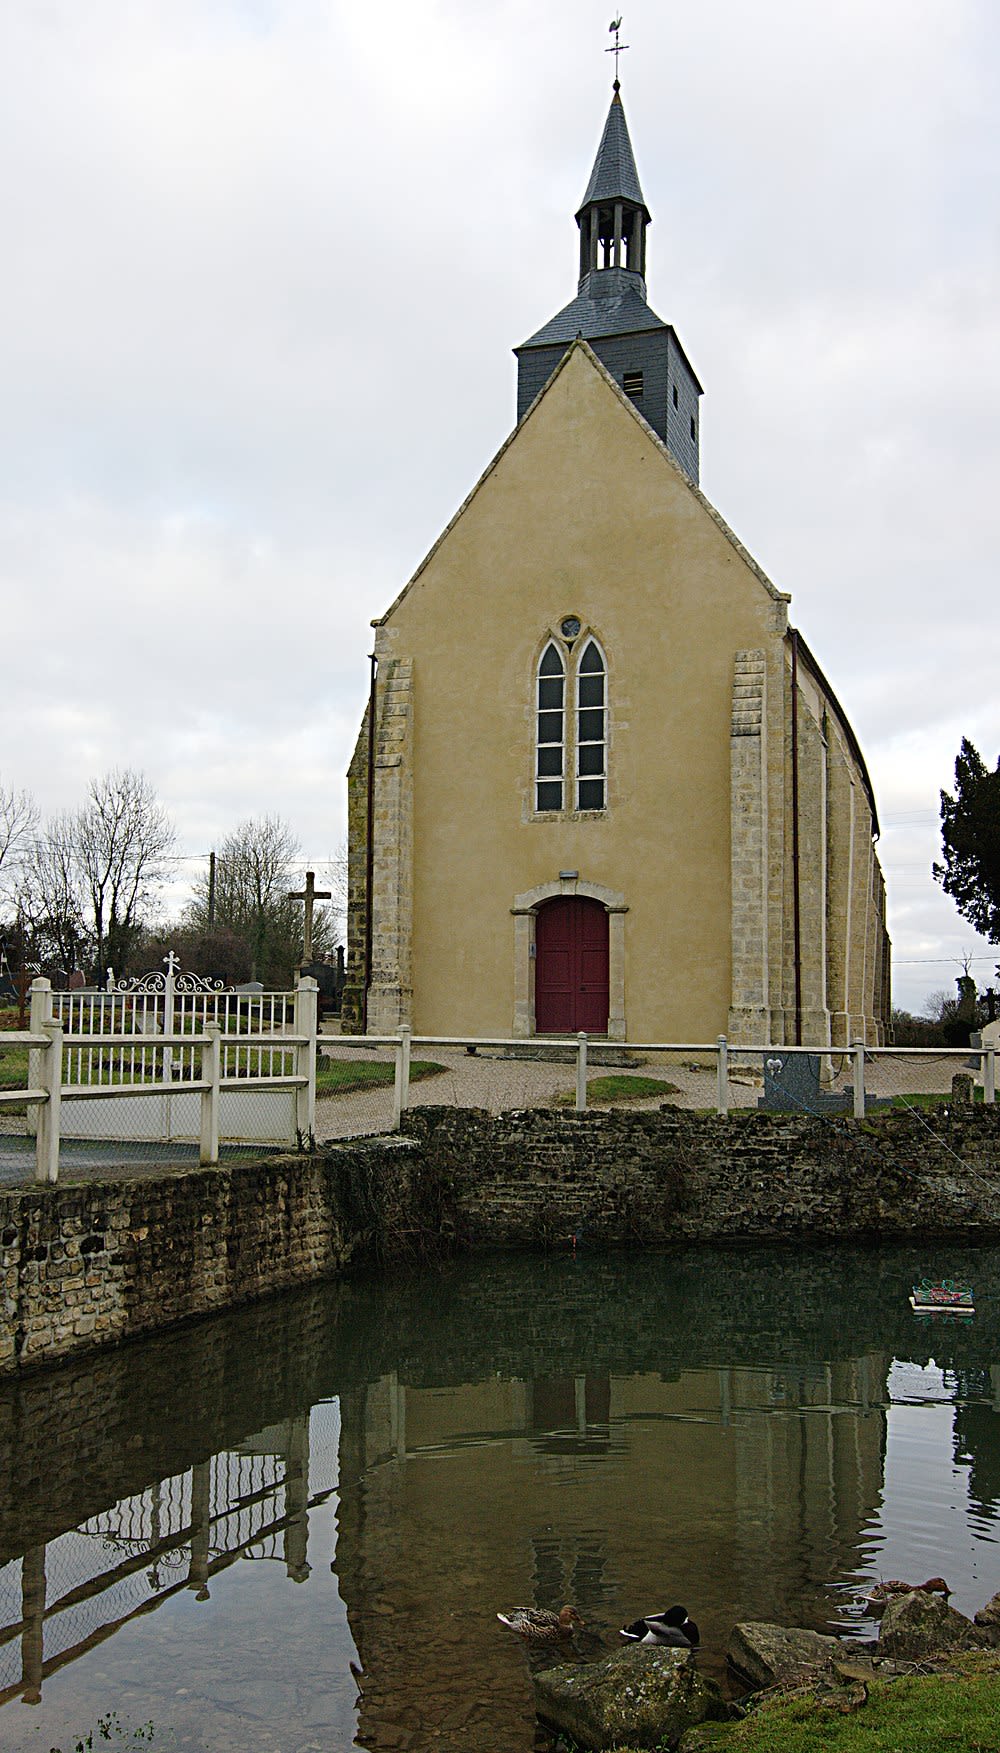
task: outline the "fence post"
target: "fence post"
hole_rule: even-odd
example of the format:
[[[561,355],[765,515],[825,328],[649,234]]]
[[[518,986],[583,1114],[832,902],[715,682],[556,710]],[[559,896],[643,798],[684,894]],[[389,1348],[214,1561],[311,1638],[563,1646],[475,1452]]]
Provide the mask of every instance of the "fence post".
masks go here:
[[[995,1049],[991,1047],[985,1050],[983,1058],[984,1103],[995,1103]]]
[[[171,949],[163,960],[166,966],[164,981],[163,1035],[170,1038],[175,1032],[175,967],[180,960]],[[173,1081],[174,1061],[174,1048],[172,1043],[163,1049],[162,1060],[162,1083],[169,1084]],[[171,1117],[168,1096],[167,1101],[168,1121]]]
[[[301,1148],[311,1148],[315,1138],[316,1066],[318,1027],[318,984],[312,976],[301,976],[296,988],[294,1005],[296,1034],[306,1037],[306,1044],[297,1049],[297,1075],[306,1077],[306,1082],[296,1089],[296,1128]]]
[[[38,1119],[36,1139],[36,1182],[53,1183],[58,1181],[60,1138],[60,1108],[61,1104],[63,1029],[61,1021],[47,1020],[42,1028],[49,1036],[48,1048],[38,1051],[41,1064],[40,1086],[47,1091],[47,1100],[38,1105]]]
[[[32,1033],[44,1033],[46,1024],[54,1017],[51,983],[47,978],[39,976],[31,982],[30,992],[29,1028]],[[43,1059],[44,1049],[29,1049],[27,1078],[28,1087],[38,1088],[43,1086]],[[39,1132],[39,1108],[33,1104],[27,1108],[27,1127],[29,1134]]]
[[[852,1045],[853,1067],[853,1113],[855,1118],[864,1119],[866,1110],[865,1103],[865,1084],[864,1077],[865,1049],[863,1041],[859,1040]]]
[[[579,1031],[577,1038],[576,1081],[576,1098],[575,1103],[576,1111],[581,1112],[587,1109],[587,1036],[585,1031]]]
[[[209,1088],[201,1093],[200,1138],[200,1164],[204,1166],[217,1164],[219,1159],[219,1117],[221,1070],[221,1027],[217,1023],[205,1025],[201,1061],[201,1081],[209,1083]]]
[[[727,1038],[724,1034],[720,1034],[717,1039],[717,1093],[716,1110],[719,1115],[724,1116],[728,1114],[729,1108],[728,1067],[728,1045]]]
[[[396,1045],[394,1092],[394,1126],[397,1131],[401,1127],[402,1112],[408,1104],[410,1069],[411,1030],[404,1026],[400,1031]]]

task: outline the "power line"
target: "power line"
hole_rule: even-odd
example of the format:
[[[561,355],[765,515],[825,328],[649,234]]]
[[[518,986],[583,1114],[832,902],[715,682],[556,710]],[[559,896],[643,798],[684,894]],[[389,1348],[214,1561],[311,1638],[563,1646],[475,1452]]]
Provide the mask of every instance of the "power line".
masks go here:
[[[996,962],[1000,957],[1000,947],[997,952],[991,955],[969,956],[958,954],[949,957],[935,958],[902,958],[892,957],[892,968],[914,965],[955,965],[960,964],[964,966],[966,962]]]

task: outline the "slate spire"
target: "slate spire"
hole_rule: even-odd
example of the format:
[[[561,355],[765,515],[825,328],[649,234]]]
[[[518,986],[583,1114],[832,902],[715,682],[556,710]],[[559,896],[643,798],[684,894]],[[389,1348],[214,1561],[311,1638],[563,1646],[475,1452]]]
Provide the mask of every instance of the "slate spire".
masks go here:
[[[579,290],[584,291],[590,275],[618,271],[634,275],[636,288],[645,298],[646,227],[652,220],[640,186],[617,79],[611,104],[584,199],[575,216],[580,231]]]
[[[597,203],[611,203],[620,200],[641,208],[648,224],[651,218],[640,187],[634,156],[620,95],[619,81],[615,80],[613,98],[586,192],[575,217],[580,224],[585,208]]]

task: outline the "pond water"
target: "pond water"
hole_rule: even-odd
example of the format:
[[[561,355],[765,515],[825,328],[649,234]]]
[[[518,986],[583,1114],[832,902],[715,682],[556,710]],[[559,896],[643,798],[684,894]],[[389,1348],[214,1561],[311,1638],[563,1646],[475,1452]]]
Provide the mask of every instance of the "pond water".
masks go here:
[[[922,1251],[678,1251],[485,1259],[324,1285],[0,1390],[0,1744],[14,1749],[65,1750],[113,1710],[125,1736],[151,1719],[154,1745],[225,1753],[316,1753],[342,1749],[528,1753],[536,1742],[526,1650],[495,1618],[513,1605],[576,1603],[591,1632],[612,1647],[624,1621],[681,1600],[702,1626],[704,1668],[722,1678],[725,1640],[737,1619],[757,1618],[871,1636],[855,1600],[866,1580],[944,1574],[960,1610],[973,1613],[1000,1585],[1000,1252],[932,1246]],[[975,1285],[977,1312],[972,1321],[914,1317],[906,1299],[915,1278],[960,1277]]]

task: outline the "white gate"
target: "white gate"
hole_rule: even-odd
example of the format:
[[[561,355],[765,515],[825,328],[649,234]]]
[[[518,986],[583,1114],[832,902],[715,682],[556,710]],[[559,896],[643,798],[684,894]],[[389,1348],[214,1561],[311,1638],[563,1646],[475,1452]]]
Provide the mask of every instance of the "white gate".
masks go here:
[[[184,1088],[202,1078],[200,1040],[185,1044],[184,1036],[201,1037],[208,1026],[220,1030],[219,1136],[227,1142],[295,1144],[300,1118],[296,1089],[287,1082],[298,1073],[297,1043],[283,1037],[301,1035],[303,991],[271,992],[227,988],[221,981],[177,972],[177,960],[172,951],[165,959],[167,970],[109,984],[108,991],[52,993],[52,1015],[64,1027],[63,1095],[76,1090],[106,1088],[108,1093],[71,1101],[63,1110],[62,1136],[84,1139],[121,1139],[124,1129],[130,1141],[198,1142],[201,1119],[200,1090]],[[136,1094],[136,1086],[147,1082],[160,1086],[146,1095]],[[117,1095],[127,1088],[131,1096],[124,1109]]]

